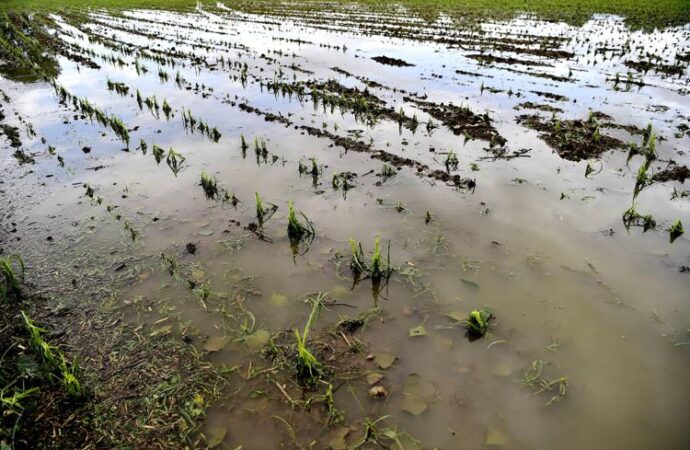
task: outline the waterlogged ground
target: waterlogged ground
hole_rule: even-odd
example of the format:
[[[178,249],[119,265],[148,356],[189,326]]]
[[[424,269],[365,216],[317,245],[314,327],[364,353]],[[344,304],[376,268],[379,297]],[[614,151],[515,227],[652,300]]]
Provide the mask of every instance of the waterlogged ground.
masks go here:
[[[690,307],[690,242],[685,234],[671,242],[669,229],[678,220],[690,227],[688,155],[690,25],[651,33],[629,30],[619,17],[595,17],[580,27],[530,18],[458,25],[446,17],[420,19],[402,8],[379,14],[343,7],[329,12],[295,13],[289,4],[266,11],[238,11],[223,4],[189,13],[138,11],[54,15],[56,36],[64,43],[56,81],[26,84],[2,79],[4,123],[18,128],[20,143],[1,152],[3,225],[9,250],[21,252],[44,290],[68,297],[96,291],[108,293],[102,307],[148,336],[174,335],[233,373],[229,387],[207,413],[204,430],[209,444],[229,448],[456,448],[688,448]],[[294,378],[294,328],[303,329],[312,308],[305,300],[321,292],[326,305],[310,333],[308,345],[329,373],[306,390]],[[368,260],[378,236],[395,272],[377,288],[370,279],[355,280],[350,269],[350,237],[361,242]],[[315,237],[293,249],[286,233],[289,200],[313,222]],[[496,315],[488,335],[470,342],[458,320],[480,307]],[[256,216],[255,193],[278,210],[261,227]],[[217,192],[208,196],[199,184],[202,171],[217,180]],[[116,134],[115,115],[129,132]],[[636,182],[648,157],[646,180]],[[634,203],[637,216],[623,215]],[[354,316],[367,321],[338,323]]]

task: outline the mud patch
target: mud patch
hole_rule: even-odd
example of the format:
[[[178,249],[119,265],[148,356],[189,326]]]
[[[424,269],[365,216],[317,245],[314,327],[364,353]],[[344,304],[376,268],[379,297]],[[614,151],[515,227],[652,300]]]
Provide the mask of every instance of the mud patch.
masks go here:
[[[660,182],[677,181],[681,183],[685,183],[686,179],[690,179],[690,170],[687,166],[681,165],[683,166],[675,165],[676,164],[663,170],[657,173],[652,176],[652,181],[656,182]]]
[[[488,113],[481,115],[474,113],[469,107],[463,106],[457,106],[450,103],[446,104],[442,103],[438,104],[414,99],[406,96],[403,100],[413,103],[423,111],[427,113],[445,125],[456,135],[463,135],[468,139],[482,139],[501,146],[506,143],[506,139],[502,137],[494,127]]]
[[[600,133],[600,126],[595,117],[591,117],[587,120],[560,120],[556,118],[545,119],[538,115],[521,115],[516,119],[519,124],[538,131],[541,138],[559,154],[562,158],[573,161],[578,161],[596,157],[609,150],[625,147],[625,143],[615,138]]]
[[[381,64],[399,67],[412,67],[415,65],[405,61],[401,59],[393,58],[385,56],[375,56],[377,57],[372,57],[372,61],[373,60]]]

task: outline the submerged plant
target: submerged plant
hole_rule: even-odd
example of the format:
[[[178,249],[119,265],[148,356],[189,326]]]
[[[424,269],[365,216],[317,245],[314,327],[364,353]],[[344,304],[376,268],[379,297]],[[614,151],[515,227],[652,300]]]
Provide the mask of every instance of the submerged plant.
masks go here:
[[[248,144],[243,134],[241,134],[241,148],[243,157],[246,157],[246,152],[248,148]]]
[[[306,226],[299,222],[292,201],[288,201],[288,225],[287,230],[289,238],[292,244],[297,244],[303,239],[314,235],[314,229],[310,220],[300,211],[300,213],[306,222]]]
[[[118,116],[112,115],[109,119],[109,123],[111,128],[116,134],[121,139],[125,142],[128,147],[130,140],[128,129],[124,124]]]
[[[639,167],[636,178],[636,183],[634,189],[634,198],[649,184],[649,177],[647,173],[648,165],[644,164]]]
[[[218,182],[216,178],[211,176],[204,170],[202,170],[200,181],[200,185],[203,189],[208,200],[209,199],[215,199],[218,195],[219,191],[217,186]]]
[[[384,181],[396,175],[396,171],[389,165],[386,163],[384,163],[380,172],[379,175],[383,180]]]
[[[350,238],[350,242],[351,255],[350,266],[354,274],[357,276],[365,274],[371,278],[375,282],[380,282],[382,278],[388,279],[392,273],[393,269],[390,263],[390,240],[388,243],[387,257],[385,262],[382,256],[380,238],[376,236],[375,243],[374,252],[371,258],[370,264],[366,263],[363,249],[361,243]]]
[[[489,331],[489,323],[494,317],[491,312],[486,309],[481,309],[477,310],[473,310],[469,313],[468,318],[459,322],[467,328],[468,336],[476,338],[482,337]]]
[[[679,237],[684,234],[684,231],[683,226],[679,218],[669,229],[670,242],[672,243]]]
[[[274,204],[269,204],[269,208],[265,206],[257,191],[255,194],[256,212],[257,219],[259,227],[263,227],[264,223],[269,220],[278,208],[278,206]]]
[[[176,176],[182,168],[182,166],[185,161],[185,157],[183,156],[172,148],[170,148],[167,155],[166,160],[167,164],[174,174]]]
[[[161,147],[155,144],[153,144],[152,148],[152,152],[155,159],[158,165],[162,161],[165,155],[165,150]]]

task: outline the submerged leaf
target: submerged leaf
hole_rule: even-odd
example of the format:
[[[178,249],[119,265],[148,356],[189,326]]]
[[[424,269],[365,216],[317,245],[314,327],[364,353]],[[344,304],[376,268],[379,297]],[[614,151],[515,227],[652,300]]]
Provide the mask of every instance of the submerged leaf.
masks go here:
[[[349,427],[340,427],[333,432],[332,437],[329,441],[329,448],[332,450],[344,450],[348,448],[346,438],[350,431]]]
[[[376,384],[384,378],[384,375],[378,372],[373,371],[367,373],[366,378],[367,382],[370,386]]]
[[[432,383],[413,373],[408,376],[404,384],[403,393],[405,397],[403,403],[403,410],[414,415],[419,415],[427,409],[429,403],[433,401],[436,395],[436,388]]]
[[[287,296],[281,294],[275,293],[273,293],[270,298],[270,302],[273,306],[282,307],[286,304],[288,300]]]
[[[384,370],[392,366],[396,359],[397,359],[394,355],[386,353],[374,354],[374,360],[379,367]]]
[[[407,412],[416,416],[417,416],[424,412],[427,408],[427,403],[420,399],[415,397],[405,397],[402,409]]]
[[[255,332],[244,339],[245,344],[251,349],[256,350],[264,346],[270,339],[270,332],[264,329],[260,329]]]
[[[208,436],[207,440],[208,448],[213,448],[219,446],[224,440],[227,434],[227,427],[221,426],[223,427],[210,427],[208,431]]]
[[[495,427],[489,426],[487,428],[485,445],[488,446],[499,447],[506,446],[508,441],[506,436],[504,432],[500,429]]]
[[[211,352],[215,352],[219,351],[224,348],[228,341],[228,338],[225,336],[212,336],[207,339],[203,346],[204,350]]]
[[[420,324],[419,326],[413,327],[409,329],[409,337],[413,337],[426,336],[427,334],[426,328],[425,328],[424,324]]]

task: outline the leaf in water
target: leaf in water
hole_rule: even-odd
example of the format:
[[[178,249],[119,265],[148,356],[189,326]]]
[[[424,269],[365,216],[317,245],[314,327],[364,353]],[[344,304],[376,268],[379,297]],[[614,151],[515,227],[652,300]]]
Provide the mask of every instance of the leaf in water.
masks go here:
[[[405,397],[403,404],[403,410],[414,415],[419,415],[427,409],[428,403],[434,399],[436,392],[435,386],[430,382],[425,380],[418,375],[413,373],[408,376],[403,387],[403,393]]]
[[[228,338],[225,336],[212,336],[207,339],[203,346],[204,350],[211,352],[215,352],[219,351],[224,348],[228,341]]]
[[[220,445],[224,440],[227,434],[227,427],[210,427],[208,430],[208,435],[207,440],[208,448],[214,448]]]
[[[471,280],[466,279],[462,278],[461,280],[463,284],[474,289],[478,289],[480,288],[479,284]]]
[[[209,236],[213,235],[214,231],[212,230],[203,230],[198,232],[198,234],[202,236]]]
[[[244,342],[249,348],[253,350],[257,350],[264,346],[269,341],[270,337],[270,332],[264,329],[260,329],[245,338]]]
[[[379,367],[384,370],[392,366],[397,358],[393,355],[386,353],[374,354],[374,360]]]
[[[367,373],[366,378],[367,382],[370,386],[376,384],[384,378],[384,375],[378,372],[372,371]]]
[[[420,399],[413,397],[407,396],[404,400],[402,409],[407,412],[416,416],[417,416],[424,412],[427,408],[427,403]]]
[[[154,330],[150,333],[150,337],[153,337],[162,334],[166,334],[170,333],[172,329],[172,325],[165,325]]]
[[[330,292],[330,296],[337,300],[341,300],[345,298],[349,293],[349,292],[345,287],[338,285],[333,287],[333,288]]]
[[[276,293],[273,293],[270,299],[270,303],[274,306],[278,307],[282,307],[286,305],[288,300],[287,296],[280,294]]]
[[[345,450],[348,448],[347,443],[345,439],[351,430],[347,427],[341,427],[333,432],[332,437],[329,442],[329,446],[331,450]]]
[[[500,429],[495,427],[490,426],[487,427],[486,440],[486,446],[502,447],[507,445],[507,438],[504,432]]]
[[[410,328],[409,331],[409,337],[413,337],[426,336],[427,332],[425,327],[423,323],[415,327]]]
[[[407,378],[404,384],[403,392],[407,395],[428,399],[436,395],[436,388],[433,383],[429,382],[417,374],[413,373],[407,376]]]

